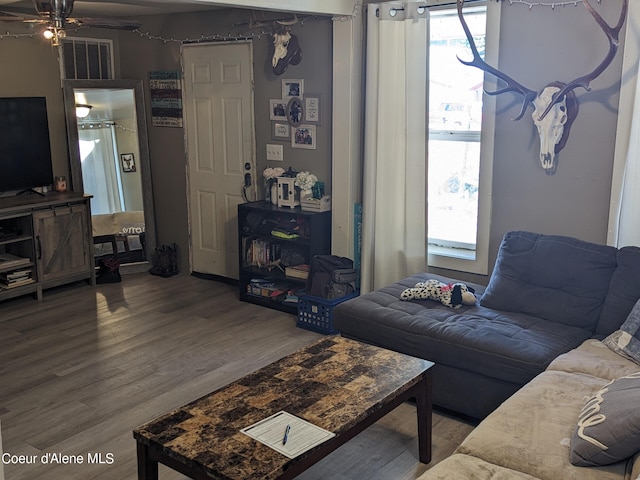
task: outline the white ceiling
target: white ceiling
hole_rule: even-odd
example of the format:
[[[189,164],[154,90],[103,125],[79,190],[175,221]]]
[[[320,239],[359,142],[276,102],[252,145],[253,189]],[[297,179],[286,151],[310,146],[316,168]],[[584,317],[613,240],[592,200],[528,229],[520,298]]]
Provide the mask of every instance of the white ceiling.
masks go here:
[[[106,88],[102,89],[95,88],[91,89],[74,89],[76,99],[76,103],[92,105],[91,113],[81,121],[89,122],[92,121],[117,120],[121,118],[130,118],[134,117],[134,110],[133,91],[129,89],[112,89]]]
[[[73,16],[80,17],[92,17],[96,16],[107,17],[119,17],[188,12],[192,11],[205,10],[215,7],[214,3],[205,2],[194,0],[140,0],[118,1],[86,1],[78,0],[74,2]],[[9,11],[19,11],[23,13],[36,13],[32,0],[0,0],[0,8]]]
[[[228,7],[245,8],[331,15],[351,15],[357,0],[126,0],[110,0],[106,1],[94,0],[77,0],[74,2],[73,17],[122,17],[187,12],[209,10],[213,8]],[[36,13],[32,0],[0,0],[0,10],[25,13]]]

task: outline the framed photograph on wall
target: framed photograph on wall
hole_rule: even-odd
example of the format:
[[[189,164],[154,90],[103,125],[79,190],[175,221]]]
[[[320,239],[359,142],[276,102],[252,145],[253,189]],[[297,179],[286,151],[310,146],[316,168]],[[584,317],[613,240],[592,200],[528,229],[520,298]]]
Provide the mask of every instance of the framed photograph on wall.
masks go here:
[[[270,116],[270,120],[282,121],[286,121],[286,110],[288,101],[280,99],[269,99]]]
[[[305,149],[316,149],[316,125],[307,125],[305,124],[292,128],[291,140],[291,144],[292,148]]]
[[[304,99],[304,120],[306,123],[321,124],[321,110],[320,108],[321,98],[319,94],[308,94]]]
[[[272,132],[272,139],[277,140],[288,141],[290,138],[290,127],[288,123],[284,123],[274,122]]]
[[[302,97],[304,94],[304,79],[282,79],[282,99],[289,99],[292,97]]]
[[[298,97],[292,97],[289,101],[287,105],[286,112],[286,119],[291,127],[296,127],[303,123],[304,117],[304,109],[302,99]]]
[[[125,153],[120,155],[121,159],[122,167],[123,172],[135,172],[136,170],[135,162],[133,153]]]

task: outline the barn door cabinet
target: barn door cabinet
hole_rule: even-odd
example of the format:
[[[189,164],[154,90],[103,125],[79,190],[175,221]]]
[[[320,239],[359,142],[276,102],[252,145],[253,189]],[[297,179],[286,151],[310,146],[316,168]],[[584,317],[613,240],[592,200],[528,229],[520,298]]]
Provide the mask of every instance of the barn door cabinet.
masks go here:
[[[0,300],[33,293],[40,301],[44,289],[86,279],[90,284],[95,285],[95,271],[93,265],[90,204],[89,197],[81,194],[52,192],[44,196],[32,195],[0,198]]]

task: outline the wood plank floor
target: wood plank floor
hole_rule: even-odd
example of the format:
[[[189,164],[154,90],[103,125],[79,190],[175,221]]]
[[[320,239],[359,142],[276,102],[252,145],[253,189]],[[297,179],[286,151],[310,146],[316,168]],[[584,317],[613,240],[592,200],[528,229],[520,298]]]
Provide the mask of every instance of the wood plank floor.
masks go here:
[[[0,413],[4,453],[36,457],[35,464],[5,464],[5,480],[136,480],[135,442],[131,433],[135,427],[178,406],[206,394],[309,343],[321,335],[295,327],[295,316],[238,301],[236,287],[187,275],[164,278],[140,273],[123,276],[123,282],[92,287],[82,283],[47,291],[41,303],[28,296],[0,303]],[[299,477],[304,480],[414,479],[429,467],[418,463],[415,406],[406,403]],[[458,418],[434,413],[434,463],[449,455],[473,427]],[[41,458],[44,453],[73,456],[69,460],[83,459],[83,464],[42,463]],[[160,480],[172,480],[185,478],[161,466]]]

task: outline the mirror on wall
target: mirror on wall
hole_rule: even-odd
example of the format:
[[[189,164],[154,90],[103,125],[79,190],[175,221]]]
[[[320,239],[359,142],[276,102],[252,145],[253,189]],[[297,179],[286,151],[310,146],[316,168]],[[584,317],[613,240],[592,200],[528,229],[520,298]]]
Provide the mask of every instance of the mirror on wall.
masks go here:
[[[94,245],[96,262],[101,258],[116,255],[122,266],[140,270],[146,269],[156,245],[155,226],[147,131],[142,82],[133,80],[65,80],[63,85],[70,160],[70,189],[92,195],[91,203]]]

